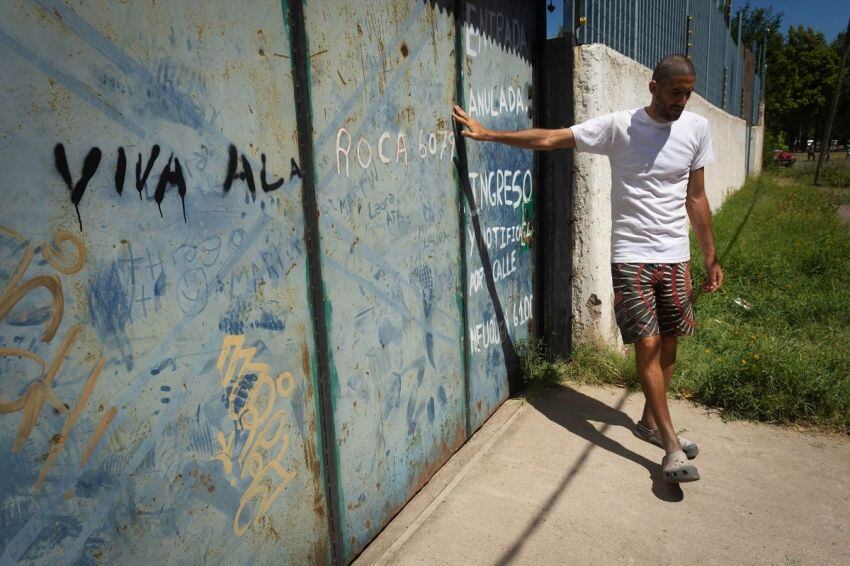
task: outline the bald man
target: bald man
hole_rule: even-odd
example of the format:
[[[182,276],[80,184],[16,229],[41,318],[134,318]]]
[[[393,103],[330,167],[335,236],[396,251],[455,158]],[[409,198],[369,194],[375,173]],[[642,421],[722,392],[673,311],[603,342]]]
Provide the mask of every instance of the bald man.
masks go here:
[[[687,214],[702,251],[707,277],[702,290],[713,293],[723,284],[723,272],[717,260],[709,206],[704,189],[704,167],[713,161],[709,125],[705,119],[684,109],[694,89],[696,78],[693,64],[683,55],[671,55],[658,62],[648,86],[652,97],[649,106],[607,114],[568,128],[497,131],[488,129],[455,105],[452,117],[465,128],[460,134],[472,140],[496,142],[527,149],[546,151],[561,148],[609,156],[612,178],[612,216],[611,263],[616,318],[624,343],[634,344],[638,376],[646,401],[641,419],[635,424],[634,435],[665,450],[662,467],[664,479],[675,483],[699,480],[698,469],[690,462],[700,451],[695,443],[677,436],[670,417],[666,395],[674,369],[678,337],[694,335],[696,325],[693,311]]]

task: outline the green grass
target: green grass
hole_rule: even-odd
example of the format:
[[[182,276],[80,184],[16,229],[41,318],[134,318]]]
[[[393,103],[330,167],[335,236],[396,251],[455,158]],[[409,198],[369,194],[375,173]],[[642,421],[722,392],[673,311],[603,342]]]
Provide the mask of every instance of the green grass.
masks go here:
[[[696,337],[680,340],[679,361],[672,385],[673,393],[722,410],[726,416],[775,423],[792,423],[817,426],[850,433],[850,231],[837,220],[836,207],[821,190],[796,182],[781,184],[767,174],[749,181],[740,191],[730,197],[714,217],[714,228],[727,282],[716,294],[701,294],[696,302],[699,330]],[[571,363],[554,364],[560,377],[598,383],[636,384],[632,359],[578,347]],[[704,276],[700,253],[692,237],[692,249],[695,289]],[[738,297],[752,306],[749,310],[735,304]]]
[[[801,423],[850,431],[850,232],[838,221],[834,206],[820,190],[800,184],[781,185],[766,175],[748,183],[727,201],[715,217],[715,230],[722,259],[727,281],[719,293],[699,297],[696,308],[701,328],[696,338],[682,341],[680,370],[674,379],[673,389],[708,405],[725,410],[731,416],[780,423]],[[692,242],[696,281],[702,280],[701,261],[696,244]],[[737,305],[733,300],[740,297],[753,306],[749,311]]]
[[[850,204],[850,160],[845,160],[843,155],[833,157],[829,163],[825,164],[821,175],[820,186],[831,202],[837,205],[843,205]],[[817,161],[808,161],[803,160],[788,168],[772,168],[770,172],[778,177],[809,186],[813,181]],[[801,154],[804,160],[805,154]]]
[[[846,160],[843,154],[834,153],[830,162],[825,164],[821,174],[821,186],[841,188],[850,188],[850,160]],[[804,153],[798,155],[798,162],[788,168],[780,167],[771,167],[770,171],[778,176],[796,180],[803,184],[812,184],[817,161],[806,161]]]

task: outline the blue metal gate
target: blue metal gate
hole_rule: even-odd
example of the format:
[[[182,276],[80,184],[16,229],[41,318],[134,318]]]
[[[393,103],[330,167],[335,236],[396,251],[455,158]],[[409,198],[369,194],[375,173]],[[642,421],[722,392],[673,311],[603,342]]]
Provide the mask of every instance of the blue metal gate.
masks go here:
[[[0,550],[4,563],[101,562],[346,562],[351,560],[507,396],[511,341],[527,336],[532,309],[533,164],[530,152],[467,143],[468,164],[461,177],[451,111],[459,90],[466,109],[495,128],[530,126],[536,6],[507,2],[369,1],[116,3],[49,0],[12,0],[0,4],[0,176],[5,204],[0,213],[0,462]]]

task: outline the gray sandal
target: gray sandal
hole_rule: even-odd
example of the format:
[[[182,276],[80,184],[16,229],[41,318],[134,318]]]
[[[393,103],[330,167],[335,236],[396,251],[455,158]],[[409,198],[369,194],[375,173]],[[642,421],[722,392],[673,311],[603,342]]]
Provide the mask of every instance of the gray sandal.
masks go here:
[[[662,442],[658,429],[651,429],[638,421],[633,430],[634,435],[638,438],[656,446],[664,448]],[[699,451],[697,444],[683,437],[678,437],[682,449],[688,459],[693,459],[698,455]]]
[[[700,479],[698,471],[696,467],[689,463],[684,451],[678,450],[666,455],[662,461],[662,467],[663,477],[667,482],[678,483],[696,481]]]

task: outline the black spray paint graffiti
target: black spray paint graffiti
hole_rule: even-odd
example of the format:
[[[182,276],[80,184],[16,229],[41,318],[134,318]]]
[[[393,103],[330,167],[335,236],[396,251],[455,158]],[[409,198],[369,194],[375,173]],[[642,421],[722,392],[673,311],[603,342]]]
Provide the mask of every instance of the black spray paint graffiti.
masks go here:
[[[75,207],[80,225],[80,229],[82,232],[82,222],[79,207],[80,202],[89,182],[95,173],[99,165],[101,158],[101,152],[99,148],[95,147],[90,150],[84,161],[82,174],[78,182],[74,185],[70,172],[64,147],[61,143],[54,147],[55,164],[59,172],[71,193],[70,198]]]
[[[84,160],[81,176],[77,182],[73,180],[63,143],[58,143],[54,148],[54,160],[56,168],[70,191],[70,198],[76,209],[80,230],[82,232],[82,221],[79,205],[91,180],[98,169],[103,154],[98,146],[91,149]],[[183,219],[187,222],[185,197],[188,190],[180,159],[171,153],[160,174],[154,194],[154,198],[162,218],[162,204],[169,186],[174,186],[181,200]],[[229,192],[234,181],[238,179],[246,183],[253,200],[256,200],[256,186],[252,168],[248,159],[243,153],[241,157],[241,170],[237,171],[239,158],[235,145],[230,145],[228,166],[223,187],[225,193]],[[139,152],[135,167],[135,186],[141,200],[148,179],[161,151],[159,145],[154,145],[143,169],[143,156]],[[118,195],[123,195],[127,165],[126,153],[123,147],[118,147],[114,181],[115,189]],[[263,152],[261,156],[262,168],[260,174],[260,184],[264,193],[276,191],[283,186],[285,179],[281,178],[269,184],[266,169],[266,156]],[[291,159],[290,181],[295,176],[302,178],[302,173],[296,161]]]
[[[143,200],[142,193],[151,170],[160,152],[160,148],[158,145],[154,145],[151,151],[151,155],[147,162],[144,174],[142,174],[141,169],[142,157],[141,153],[138,154],[138,158],[135,169],[136,179],[136,188],[139,194],[140,200]],[[123,148],[119,148],[119,153],[123,152]],[[122,189],[118,191],[120,195],[123,190],[123,186],[122,185]]]
[[[185,202],[186,186],[179,160],[172,155],[169,158],[165,168],[161,175],[154,195],[161,217],[163,217],[161,206],[168,185],[175,185],[178,190],[178,194],[181,200],[184,222],[187,221],[186,217]],[[174,169],[171,168],[172,158],[174,161]]]
[[[154,198],[159,210],[161,217],[163,217],[161,205],[168,185],[176,185],[181,200],[183,217],[186,223],[185,195],[186,191],[186,183],[179,160],[172,154],[161,174],[155,192]],[[153,145],[151,153],[142,174],[142,154],[139,153],[135,168],[136,188],[139,194],[140,200],[143,200],[142,194],[151,170],[159,155],[161,148],[157,145]],[[126,158],[123,146],[119,147],[115,178],[115,185],[116,191],[120,196],[123,192],[123,188],[126,171]],[[174,169],[171,168],[172,158],[174,162]]]
[[[228,151],[229,155],[228,162],[227,176],[223,185],[224,192],[229,192],[235,179],[237,179],[246,183],[253,199],[256,200],[256,187],[252,168],[245,154],[241,154],[241,163],[242,167],[241,171],[237,172],[238,163],[240,160],[238,156],[237,148],[231,144]],[[266,171],[266,155],[262,152],[261,157],[262,168],[260,176],[261,186],[265,193],[271,192],[280,188],[284,182],[283,177],[271,184],[268,183]],[[298,165],[293,158],[291,162],[290,181],[294,176],[303,177]]]

